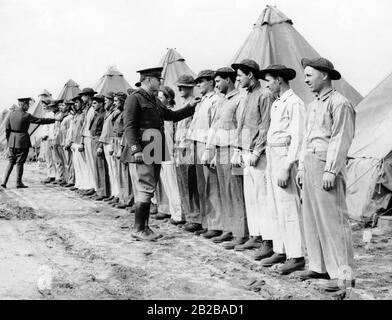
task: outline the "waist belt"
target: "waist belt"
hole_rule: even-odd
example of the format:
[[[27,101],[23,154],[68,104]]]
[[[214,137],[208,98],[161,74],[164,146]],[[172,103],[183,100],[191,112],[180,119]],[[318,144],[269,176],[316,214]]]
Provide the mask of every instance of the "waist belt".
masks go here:
[[[270,147],[285,147],[290,146],[290,142],[286,142],[284,143],[267,143],[267,146]]]
[[[14,130],[12,129],[9,131],[17,133],[29,133],[26,131]]]

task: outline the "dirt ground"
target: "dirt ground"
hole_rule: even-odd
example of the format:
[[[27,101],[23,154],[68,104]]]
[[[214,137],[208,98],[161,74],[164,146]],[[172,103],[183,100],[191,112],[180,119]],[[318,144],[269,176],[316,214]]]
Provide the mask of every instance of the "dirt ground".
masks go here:
[[[317,286],[323,280],[302,282],[293,275],[281,277],[271,269],[263,269],[252,258],[253,252],[240,253],[226,250],[208,240],[192,235],[166,222],[151,221],[151,227],[164,235],[159,241],[150,243],[132,240],[129,233],[133,218],[126,210],[115,209],[103,203],[83,199],[75,193],[60,187],[39,184],[46,171],[35,164],[26,165],[24,182],[31,187],[27,189],[15,189],[14,172],[6,190],[0,191],[0,299],[219,299],[341,299],[321,291]],[[363,230],[354,231],[356,287],[346,292],[345,299],[392,299],[392,234],[373,229],[373,239],[368,248],[362,241]],[[0,161],[0,174],[4,173],[5,161]]]

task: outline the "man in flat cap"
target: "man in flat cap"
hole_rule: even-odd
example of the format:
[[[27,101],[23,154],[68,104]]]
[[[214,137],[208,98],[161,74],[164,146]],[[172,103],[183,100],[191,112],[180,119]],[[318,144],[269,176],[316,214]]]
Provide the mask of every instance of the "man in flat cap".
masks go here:
[[[23,184],[22,180],[24,165],[28,155],[31,146],[30,137],[28,133],[28,130],[31,123],[38,124],[47,124],[54,123],[55,119],[39,118],[35,117],[28,113],[27,112],[31,98],[18,98],[19,108],[11,112],[7,118],[5,126],[5,133],[7,141],[8,153],[8,165],[6,169],[1,187],[6,188],[7,183],[14,166],[16,165],[17,178],[16,185],[17,188],[27,188],[27,186]]]
[[[227,249],[234,249],[235,246],[245,243],[248,238],[248,229],[246,221],[246,217],[243,187],[243,173],[241,168],[237,169],[233,169],[230,163],[234,148],[237,147],[237,126],[240,119],[240,108],[241,96],[239,90],[235,88],[236,74],[235,70],[229,67],[225,67],[218,69],[215,73],[216,89],[225,96],[218,105],[207,139],[205,158],[210,158],[213,154],[212,166],[216,166],[219,187],[224,210],[220,213],[222,217],[223,229],[223,235],[213,238],[214,243],[223,243],[223,247]]]
[[[297,163],[304,129],[305,109],[304,103],[290,88],[289,81],[295,79],[296,71],[283,65],[270,65],[260,73],[261,77],[266,83],[266,87],[276,99],[272,104],[270,116],[271,121],[267,136],[267,145],[266,149],[267,165],[266,175],[267,181],[267,196],[266,201],[275,221],[275,228],[273,242],[273,250],[269,247],[257,253],[255,259],[261,261],[261,265],[265,267],[283,263],[278,269],[279,274],[289,274],[295,271],[304,269],[305,263],[305,246],[302,227],[302,215],[299,194],[295,180],[297,172]]]
[[[195,158],[197,178],[197,182],[200,204],[200,214],[199,223],[196,230],[187,226],[186,225],[185,230],[192,231],[197,235],[203,234],[204,237],[208,239],[221,235],[223,228],[221,213],[224,210],[220,193],[216,169],[209,165],[212,159],[202,159],[205,153],[208,134],[211,125],[219,102],[221,98],[215,91],[215,73],[211,70],[202,70],[194,81],[198,88],[202,97],[188,130],[188,139],[194,142],[195,150]]]
[[[87,171],[86,178],[86,189],[79,192],[83,195],[90,196],[95,195],[97,186],[95,179],[95,170],[94,153],[97,150],[93,150],[93,145],[90,129],[95,113],[94,107],[92,105],[92,99],[96,93],[92,88],[84,88],[79,94],[83,101],[84,105],[84,110],[85,116],[82,130],[83,142],[82,140],[80,151],[85,153],[86,164],[86,168],[83,169]]]
[[[332,278],[325,289],[333,291],[351,285],[353,260],[353,250],[350,226],[348,220],[345,188],[346,164],[347,154],[354,136],[355,122],[355,110],[349,101],[332,87],[332,80],[338,80],[342,76],[326,58],[308,59],[303,58],[302,63],[304,69],[305,81],[311,91],[316,95],[316,99],[308,106],[308,115],[300,158],[297,182],[302,188],[304,230],[310,269],[299,274],[302,280],[314,278]]]
[[[234,153],[231,161],[234,167],[244,166],[244,191],[247,220],[250,238],[245,244],[235,246],[235,250],[240,251],[248,249],[254,249],[268,247],[272,248],[273,230],[273,220],[271,215],[268,211],[265,199],[267,193],[265,172],[266,168],[266,160],[265,151],[267,136],[270,120],[270,109],[274,99],[271,93],[267,90],[262,89],[259,81],[260,75],[260,67],[254,60],[248,59],[244,59],[240,63],[232,64],[232,68],[237,71],[237,79],[240,86],[246,90],[246,94],[241,105],[241,114],[237,129],[238,135],[238,145]]]
[[[135,191],[135,222],[131,235],[135,238],[142,240],[157,240],[157,235],[149,228],[148,223],[151,199],[153,197],[160,174],[161,162],[165,151],[163,135],[164,120],[178,121],[192,115],[197,102],[193,101],[186,107],[176,111],[171,110],[165,107],[158,99],[157,95],[161,82],[162,67],[149,69],[139,70],[141,86],[139,90],[131,94],[126,100],[124,107],[124,124],[125,130],[124,134],[127,142],[127,147],[124,151],[125,155],[123,159],[129,163],[130,173]]]
[[[183,221],[170,220],[173,225],[186,223],[184,227],[192,230],[197,230],[200,223],[200,210],[199,197],[197,187],[196,168],[194,162],[194,144],[186,138],[193,117],[189,117],[176,123],[174,139],[174,155],[176,166],[177,177],[185,222]],[[185,74],[178,78],[176,83],[182,102],[180,108],[184,107],[194,99],[194,78],[190,75]]]

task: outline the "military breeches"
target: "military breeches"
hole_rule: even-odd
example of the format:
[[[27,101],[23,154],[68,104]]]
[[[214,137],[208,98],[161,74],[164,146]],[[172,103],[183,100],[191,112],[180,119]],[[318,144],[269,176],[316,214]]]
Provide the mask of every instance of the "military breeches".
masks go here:
[[[9,163],[13,164],[24,164],[26,161],[28,156],[29,150],[29,148],[9,148],[8,151],[8,157]]]
[[[130,163],[129,163],[129,169],[134,189],[135,201],[137,202],[150,203],[152,198],[154,195],[160,175],[161,165],[159,164]]]

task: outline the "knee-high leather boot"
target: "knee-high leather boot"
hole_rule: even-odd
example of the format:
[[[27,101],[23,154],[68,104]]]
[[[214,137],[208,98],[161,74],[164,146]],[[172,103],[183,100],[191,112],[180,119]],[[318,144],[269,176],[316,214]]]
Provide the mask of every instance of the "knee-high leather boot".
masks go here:
[[[149,203],[137,202],[136,201],[135,208],[135,217],[134,228],[135,232],[144,231],[146,225],[146,221],[148,220],[150,205]]]
[[[16,188],[28,188],[28,186],[24,185],[22,181],[23,171],[23,164],[17,164],[16,169],[17,173],[17,177]]]
[[[13,163],[8,163],[5,173],[3,181],[4,182],[0,185],[4,188],[6,188],[7,183],[10,175],[13,169],[14,165]]]

